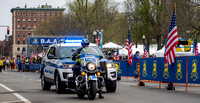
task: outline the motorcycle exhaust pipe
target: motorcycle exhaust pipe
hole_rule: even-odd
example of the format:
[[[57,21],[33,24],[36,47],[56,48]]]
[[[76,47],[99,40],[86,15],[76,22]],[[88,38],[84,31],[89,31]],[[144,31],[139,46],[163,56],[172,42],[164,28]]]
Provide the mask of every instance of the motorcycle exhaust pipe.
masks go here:
[[[77,76],[76,79],[77,82],[83,82],[83,77],[81,76]]]

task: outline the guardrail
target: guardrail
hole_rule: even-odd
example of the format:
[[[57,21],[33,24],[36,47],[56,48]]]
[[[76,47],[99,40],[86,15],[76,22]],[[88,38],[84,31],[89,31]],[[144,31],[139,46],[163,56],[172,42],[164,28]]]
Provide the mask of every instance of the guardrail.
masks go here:
[[[113,60],[114,63],[116,67],[117,71],[117,76],[123,76],[134,77],[138,77],[139,75],[139,61],[133,61],[133,66],[132,67],[129,65],[127,60]]]
[[[138,61],[133,61],[133,67],[129,66],[127,66],[127,61],[118,61],[114,60],[114,62],[117,68],[118,74],[118,76],[132,76],[130,77],[137,76],[134,71],[137,71],[139,68],[138,74],[139,78],[139,82],[148,80],[151,81],[156,81],[160,83],[163,82],[168,82],[180,84],[180,83],[184,83],[186,87],[186,92],[187,90],[188,83],[193,84],[200,84],[200,66],[197,64],[200,64],[200,56],[188,56],[186,57],[176,57],[175,63],[172,64],[168,67],[166,67],[163,57],[153,58],[142,58]]]
[[[39,63],[33,63],[33,64],[32,66],[29,62],[29,70],[40,70],[40,68],[41,64]],[[25,65],[24,63],[21,67],[21,70],[25,70]]]

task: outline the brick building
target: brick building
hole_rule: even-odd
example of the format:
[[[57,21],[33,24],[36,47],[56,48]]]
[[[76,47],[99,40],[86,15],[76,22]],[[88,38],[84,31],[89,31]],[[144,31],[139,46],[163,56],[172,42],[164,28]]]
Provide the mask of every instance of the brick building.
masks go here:
[[[12,55],[14,58],[18,56],[21,56],[22,50],[26,53],[25,54],[27,53],[27,48],[28,38],[29,34],[30,36],[34,36],[37,29],[41,22],[49,22],[49,18],[53,16],[57,16],[62,15],[65,9],[63,8],[53,8],[49,5],[45,4],[47,5],[42,5],[40,8],[40,6],[36,8],[27,8],[26,4],[24,8],[17,7],[11,9],[12,17],[12,35],[13,39],[12,51]]]
[[[12,54],[12,36],[10,35],[5,35],[5,39],[2,41],[0,41],[0,55],[3,56],[11,56]]]

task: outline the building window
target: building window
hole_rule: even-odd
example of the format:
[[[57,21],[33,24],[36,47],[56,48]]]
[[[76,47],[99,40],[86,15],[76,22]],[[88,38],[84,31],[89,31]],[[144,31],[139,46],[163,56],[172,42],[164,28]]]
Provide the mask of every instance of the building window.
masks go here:
[[[28,33],[29,37],[31,34],[32,33]]]
[[[28,26],[28,30],[31,30],[31,26]]]
[[[47,12],[47,16],[48,15],[51,13]]]
[[[36,30],[36,26],[34,26],[34,30]]]
[[[32,13],[35,15],[36,15],[36,12]]]
[[[23,44],[27,43],[25,42],[27,41],[23,40]]]
[[[20,51],[20,48],[18,46],[17,51]]]
[[[27,36],[25,35],[27,34],[23,33],[23,37]]]
[[[55,15],[55,12],[52,12],[52,15]]]
[[[20,15],[20,12],[17,12],[17,15]]]
[[[44,12],[41,12],[41,15],[44,15]]]
[[[38,17],[38,23],[40,23],[40,19]]]
[[[18,24],[17,29],[20,30],[20,26]]]
[[[17,37],[20,37],[20,34],[18,32]]]
[[[17,44],[20,44],[20,41],[18,39]]]
[[[24,51],[25,51],[25,48],[21,49]]]
[[[18,19],[17,22],[20,23],[20,19]]]
[[[42,23],[44,21],[43,17],[42,19]]]
[[[27,14],[25,13],[27,12],[23,12],[23,15]]]
[[[36,23],[36,19],[34,17],[34,23]]]
[[[23,26],[23,30],[25,30],[25,26]]]
[[[31,19],[29,19],[28,21],[30,24],[31,20]]]
[[[60,16],[60,12],[57,12],[57,15]]]
[[[40,12],[38,12],[38,15],[40,15]]]
[[[23,19],[23,23],[25,23],[25,19]]]
[[[31,15],[31,12],[28,12],[28,15]]]

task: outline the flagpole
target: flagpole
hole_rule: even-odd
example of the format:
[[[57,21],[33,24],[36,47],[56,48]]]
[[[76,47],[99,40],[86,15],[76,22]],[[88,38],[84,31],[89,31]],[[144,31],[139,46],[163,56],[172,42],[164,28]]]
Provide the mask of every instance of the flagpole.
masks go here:
[[[174,3],[175,14],[176,16],[176,3]]]

